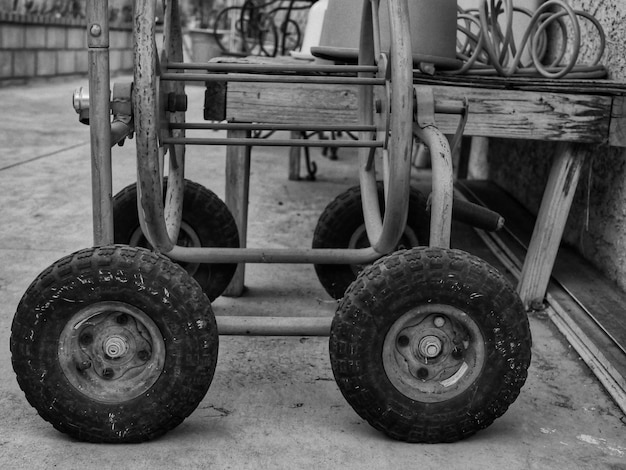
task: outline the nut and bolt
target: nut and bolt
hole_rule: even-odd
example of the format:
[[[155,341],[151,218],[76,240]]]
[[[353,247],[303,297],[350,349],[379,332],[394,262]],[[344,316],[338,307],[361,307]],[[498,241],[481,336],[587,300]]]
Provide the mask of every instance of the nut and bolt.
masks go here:
[[[104,344],[104,352],[108,357],[113,359],[121,357],[127,353],[129,347],[127,342],[122,337],[118,336],[113,336],[108,338]]]
[[[419,345],[419,351],[421,355],[427,358],[433,358],[437,356],[441,353],[442,348],[442,344],[440,339],[435,336],[426,336],[420,340]]]
[[[76,367],[79,372],[81,372],[90,368],[92,364],[90,361],[84,360],[86,361],[84,361],[77,363],[76,362]]]

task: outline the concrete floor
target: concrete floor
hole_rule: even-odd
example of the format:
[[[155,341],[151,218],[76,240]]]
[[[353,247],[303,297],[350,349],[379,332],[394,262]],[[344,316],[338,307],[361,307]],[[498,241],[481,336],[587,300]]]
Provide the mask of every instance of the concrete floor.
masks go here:
[[[71,92],[86,81],[0,89],[3,111],[0,121],[0,184],[3,189],[0,221],[0,304],[4,306],[0,321],[0,406],[0,469],[214,468],[219,469],[261,468],[484,469],[626,469],[626,420],[584,364],[542,314],[532,314],[533,360],[525,388],[506,414],[487,429],[462,442],[446,445],[415,445],[393,442],[373,429],[352,411],[335,385],[329,363],[326,338],[288,337],[220,337],[220,355],[214,381],[200,407],[179,427],[157,441],[138,445],[92,445],[73,441],[44,422],[27,403],[13,376],[8,348],[11,320],[20,298],[36,275],[58,258],[91,244],[89,129],[79,124],[71,106]],[[309,246],[317,218],[326,204],[357,179],[354,155],[344,150],[336,163],[317,155],[318,182],[287,181],[287,150],[266,150],[253,153],[249,246]],[[336,304],[322,290],[310,265],[251,265],[247,267],[248,293],[240,299],[220,298],[214,304],[215,314],[272,315],[332,315]],[[190,153],[188,175],[223,196],[223,148],[210,150],[193,149]],[[134,181],[133,141],[114,151],[114,192]],[[190,103],[202,102],[202,89],[189,87]]]

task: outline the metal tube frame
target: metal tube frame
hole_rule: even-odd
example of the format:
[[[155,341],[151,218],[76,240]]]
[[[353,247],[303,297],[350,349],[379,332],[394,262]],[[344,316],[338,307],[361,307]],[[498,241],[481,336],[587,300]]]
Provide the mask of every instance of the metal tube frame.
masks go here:
[[[374,124],[370,111],[362,111],[361,123],[353,128],[361,131],[362,140],[340,144],[364,148],[363,152],[369,155],[372,149],[390,145],[389,173],[386,177],[396,189],[387,192],[388,211],[384,219],[379,215],[369,216],[375,228],[368,231],[373,247],[360,249],[261,249],[191,248],[175,246],[170,240],[171,230],[167,230],[160,184],[154,173],[159,164],[151,155],[139,155],[138,160],[138,187],[151,189],[141,195],[139,202],[142,226],[156,249],[179,261],[225,263],[294,263],[359,264],[370,263],[392,249],[404,229],[407,209],[411,134],[413,130],[412,119],[401,116],[392,123],[392,132],[388,142],[371,138],[373,131],[379,127]],[[96,245],[113,244],[113,229],[111,203],[111,145],[108,45],[108,1],[89,0],[87,4],[90,65],[90,110],[92,153],[94,241]],[[376,56],[380,50],[377,22],[378,0],[371,0],[371,8],[364,8],[364,21],[368,24],[361,49],[366,51],[358,66],[296,66],[287,71],[295,73],[315,73],[324,72],[355,73],[356,77],[332,77],[324,83],[358,83],[362,88],[361,110],[373,110],[373,85],[390,86],[387,76],[386,64],[383,71],[380,64],[387,63]],[[449,246],[451,199],[447,181],[451,181],[451,167],[446,139],[434,128],[420,130],[422,139],[442,158],[433,163],[435,176],[433,218],[436,233],[433,238],[435,246]],[[390,61],[391,73],[399,87],[387,107],[411,115],[413,109],[408,109],[401,95],[412,93],[412,67],[405,62],[411,60],[408,26],[403,19],[408,8],[407,0],[389,3],[392,31],[401,38]],[[176,55],[171,63],[162,64],[164,70],[176,69],[176,73],[161,73],[160,80],[188,81],[191,76],[182,69],[200,69],[216,72],[213,78],[225,80],[224,74],[235,70],[250,74],[247,79],[266,79],[278,82],[294,80],[315,81],[321,77],[261,74],[280,71],[280,66],[220,64],[183,64]],[[161,144],[170,146],[171,159],[177,160],[174,148],[187,144],[264,145],[257,139],[190,139],[179,135],[161,137]],[[361,180],[367,193],[370,181],[375,181],[375,174],[362,157]],[[185,124],[183,120],[173,119],[169,129],[194,128],[193,124]],[[303,145],[302,141],[292,140],[272,141],[270,145]],[[463,106],[447,105],[441,112],[455,112]],[[366,206],[366,212],[376,212],[377,206]],[[441,181],[445,182],[440,197],[438,190]],[[227,80],[243,78],[229,74]],[[201,78],[205,81],[212,75],[203,74]],[[150,17],[150,9],[141,13]],[[197,124],[195,128],[212,128]],[[311,147],[317,143],[305,143]]]
[[[86,8],[87,20],[88,68],[89,84],[89,111],[91,154],[92,196],[93,239],[96,246],[113,244],[112,182],[111,154],[110,93],[109,62],[109,43],[108,0],[97,1],[89,0]]]
[[[395,189],[386,188],[387,213],[383,219],[373,200],[364,209],[373,228],[368,227],[368,235],[373,243],[369,249],[265,249],[187,248],[173,245],[177,223],[166,222],[168,211],[163,205],[161,178],[164,152],[140,154],[139,146],[137,164],[139,193],[138,202],[141,224],[145,234],[155,247],[175,260],[186,262],[227,263],[287,263],[362,264],[371,263],[392,249],[404,228],[408,208],[411,132],[415,132],[440,158],[433,159],[433,192],[431,244],[435,246],[449,246],[450,230],[452,169],[450,151],[445,138],[434,126],[414,129],[406,103],[401,96],[412,94],[412,68],[405,63],[411,58],[408,27],[403,19],[408,8],[407,0],[389,3],[392,31],[401,38],[391,59],[391,73],[396,83],[391,85],[388,78],[386,58],[381,55],[378,25],[378,0],[365,0],[364,20],[369,23],[361,49],[367,49],[358,66],[295,66],[286,71],[281,66],[228,64],[185,64],[170,44],[159,74],[164,87],[180,94],[177,81],[224,81],[226,73],[229,81],[256,82],[354,84],[361,85],[360,124],[348,127],[360,133],[360,141],[336,144],[362,148],[360,178],[365,194],[376,194],[370,183],[375,180],[371,156],[374,149],[384,147],[389,157],[384,169],[387,187],[392,183]],[[89,70],[89,87],[94,245],[113,244],[111,137],[128,133],[128,129],[111,126],[110,94],[108,0],[87,0]],[[191,139],[184,136],[185,129],[298,130],[300,126],[231,123],[210,124],[184,123],[184,114],[169,113],[167,127],[158,129],[160,145],[169,147],[170,161],[179,179],[184,171],[183,145],[264,145],[260,139]],[[329,319],[284,318],[279,321],[265,317],[251,322],[229,317],[219,317],[220,334],[293,334],[328,335]],[[381,114],[402,111],[391,124],[391,130],[374,122],[373,114],[373,86],[396,87]],[[435,106],[438,112],[458,114],[464,110],[463,104]],[[272,141],[271,145],[319,146],[315,143],[292,139],[283,141]],[[136,101],[138,92],[156,102],[156,77],[147,91],[134,89]],[[151,101],[148,111],[156,121],[162,118],[156,105]],[[319,77],[320,73],[353,74],[348,76]],[[182,207],[172,207],[176,220],[182,211]],[[205,70],[206,74],[189,73],[184,70]],[[316,129],[329,130],[332,126],[309,126]],[[178,198],[174,197],[173,206],[182,206]],[[177,0],[170,0],[169,5],[177,6]],[[169,22],[180,20],[170,16]],[[148,16],[155,13],[148,8]]]

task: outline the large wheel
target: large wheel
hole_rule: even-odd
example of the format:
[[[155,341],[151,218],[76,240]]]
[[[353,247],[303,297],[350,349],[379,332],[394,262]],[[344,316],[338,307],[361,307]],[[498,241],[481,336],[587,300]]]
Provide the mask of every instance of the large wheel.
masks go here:
[[[199,286],[185,271],[165,257],[141,248],[110,246],[83,250],[59,260],[42,273],[31,285],[19,303],[13,322],[10,344],[13,366],[19,384],[29,402],[43,418],[59,430],[83,441],[117,443],[139,442],[155,438],[174,428],[193,412],[205,395],[213,378],[218,352],[218,332],[210,304]]]
[[[239,248],[238,229],[230,211],[224,203],[216,194],[202,186],[186,179],[184,183],[183,214],[177,245],[188,247],[206,247]],[[137,208],[137,193],[136,184],[131,184],[118,193],[113,200],[114,222],[114,243],[152,248],[141,230]],[[208,297],[212,301],[224,292],[236,271],[237,264],[215,264],[181,263],[186,271],[196,279]],[[163,194],[166,194],[167,178],[164,183]]]
[[[339,389],[357,413],[374,427],[395,439],[412,442],[452,442],[468,436],[486,427],[505,412],[518,395],[526,378],[531,356],[531,339],[528,321],[520,299],[502,275],[480,259],[459,250],[420,247],[395,253],[378,261],[363,271],[347,292],[332,323],[330,343],[331,364]]]
[[[313,237],[312,248],[347,248],[351,249],[369,247],[369,242],[365,227],[360,186],[355,186],[336,197],[324,210],[317,223]],[[427,211],[427,198],[415,188],[411,188],[409,199],[409,207],[407,223],[405,229],[396,249],[405,249],[428,244],[430,217]],[[315,269],[319,280],[324,288],[333,298],[338,299],[342,298],[346,290],[365,266],[358,265],[316,264]],[[379,204],[384,207],[384,187],[379,181],[378,188]]]

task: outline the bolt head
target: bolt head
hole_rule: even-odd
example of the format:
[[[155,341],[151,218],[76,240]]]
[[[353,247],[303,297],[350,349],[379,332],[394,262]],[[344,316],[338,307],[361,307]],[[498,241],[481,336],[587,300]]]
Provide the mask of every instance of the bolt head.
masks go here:
[[[102,33],[102,28],[101,26],[97,24],[92,24],[89,30],[90,31],[90,35],[94,37],[99,37]]]

